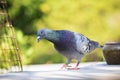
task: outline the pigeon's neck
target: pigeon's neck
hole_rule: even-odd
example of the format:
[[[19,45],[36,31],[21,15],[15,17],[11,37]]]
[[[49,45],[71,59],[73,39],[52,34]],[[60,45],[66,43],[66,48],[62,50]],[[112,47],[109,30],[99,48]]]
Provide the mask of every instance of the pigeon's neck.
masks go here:
[[[52,33],[47,34],[46,39],[49,41],[55,43],[53,42],[59,41],[59,34],[55,32],[50,32]]]

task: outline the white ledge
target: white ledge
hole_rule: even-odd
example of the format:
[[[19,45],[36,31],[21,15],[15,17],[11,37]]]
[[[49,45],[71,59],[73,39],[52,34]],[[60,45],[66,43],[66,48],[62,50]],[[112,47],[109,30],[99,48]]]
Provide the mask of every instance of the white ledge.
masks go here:
[[[52,64],[36,65],[24,66],[23,69],[25,71],[17,73],[13,73],[1,74],[0,76],[0,80],[68,80],[72,79],[77,80],[83,79],[81,80],[94,80],[92,79],[97,80],[120,80],[120,65],[108,65],[104,62],[88,62],[86,63],[81,63],[79,67],[80,67],[80,70],[69,70],[63,69],[65,70],[59,70],[59,68],[63,65],[61,64]],[[76,64],[70,64],[73,66]]]

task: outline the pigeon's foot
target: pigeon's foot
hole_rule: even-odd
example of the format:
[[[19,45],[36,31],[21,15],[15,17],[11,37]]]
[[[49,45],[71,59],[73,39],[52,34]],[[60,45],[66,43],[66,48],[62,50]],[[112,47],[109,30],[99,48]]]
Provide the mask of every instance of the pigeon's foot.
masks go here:
[[[73,68],[66,68],[69,70],[79,70],[81,68],[78,68],[78,64]]]
[[[80,62],[79,60],[74,68],[66,68],[69,70],[79,70],[81,68],[78,68]]]
[[[79,70],[81,68],[66,68],[69,70]]]
[[[64,68],[67,69],[67,67],[72,67],[70,66],[71,65],[65,64],[58,70],[63,70]]]

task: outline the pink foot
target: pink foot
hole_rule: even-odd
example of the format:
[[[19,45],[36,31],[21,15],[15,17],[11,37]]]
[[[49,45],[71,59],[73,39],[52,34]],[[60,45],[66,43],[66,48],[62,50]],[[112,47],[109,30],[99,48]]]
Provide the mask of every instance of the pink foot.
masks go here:
[[[63,70],[65,68],[66,69],[68,67],[72,67],[66,64],[65,64],[58,70]]]

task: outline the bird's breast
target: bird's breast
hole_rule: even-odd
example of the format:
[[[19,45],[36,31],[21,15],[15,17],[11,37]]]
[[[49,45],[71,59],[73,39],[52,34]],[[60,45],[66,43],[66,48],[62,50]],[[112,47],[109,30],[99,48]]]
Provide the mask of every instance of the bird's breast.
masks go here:
[[[69,44],[65,44],[64,42],[64,44],[60,43],[58,44],[56,44],[54,45],[57,50],[60,51],[67,51],[71,50],[71,46]]]

